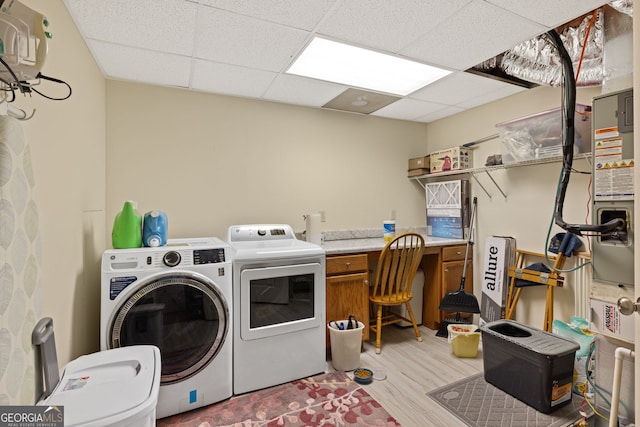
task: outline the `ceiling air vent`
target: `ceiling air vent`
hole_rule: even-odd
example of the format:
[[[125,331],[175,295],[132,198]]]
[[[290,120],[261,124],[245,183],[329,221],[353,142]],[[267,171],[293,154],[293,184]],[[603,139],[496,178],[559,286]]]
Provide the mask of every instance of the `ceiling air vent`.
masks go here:
[[[370,114],[402,98],[391,95],[377,93],[364,90],[349,88],[321,107],[323,108],[365,114]]]

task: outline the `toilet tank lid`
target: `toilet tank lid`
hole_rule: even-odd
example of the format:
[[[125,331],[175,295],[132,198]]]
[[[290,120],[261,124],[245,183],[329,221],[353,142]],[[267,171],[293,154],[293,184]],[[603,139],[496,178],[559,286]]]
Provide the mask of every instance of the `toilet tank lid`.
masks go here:
[[[58,386],[47,399],[38,403],[38,405],[58,406],[64,405],[65,426],[75,426],[91,423],[117,424],[120,420],[129,419],[140,413],[148,412],[156,407],[160,385],[161,363],[160,351],[157,347],[149,345],[138,345],[103,351],[80,357],[66,365]]]

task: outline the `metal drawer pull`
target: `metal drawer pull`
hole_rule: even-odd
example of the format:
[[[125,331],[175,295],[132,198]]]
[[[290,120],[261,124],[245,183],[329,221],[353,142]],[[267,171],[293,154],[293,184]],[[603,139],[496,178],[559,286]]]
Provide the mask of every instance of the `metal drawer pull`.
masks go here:
[[[350,262],[346,262],[346,268],[350,268],[351,264]]]

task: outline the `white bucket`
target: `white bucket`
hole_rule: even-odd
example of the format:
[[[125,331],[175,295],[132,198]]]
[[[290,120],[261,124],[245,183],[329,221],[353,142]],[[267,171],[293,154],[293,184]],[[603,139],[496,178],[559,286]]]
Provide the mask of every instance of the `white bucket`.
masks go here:
[[[360,356],[362,344],[362,337],[364,329],[364,324],[358,321],[358,326],[354,329],[347,329],[348,320],[340,320],[338,321],[331,321],[327,326],[329,330],[330,337],[332,364],[337,371],[350,371],[360,366]],[[343,325],[344,329],[339,329],[340,325]]]

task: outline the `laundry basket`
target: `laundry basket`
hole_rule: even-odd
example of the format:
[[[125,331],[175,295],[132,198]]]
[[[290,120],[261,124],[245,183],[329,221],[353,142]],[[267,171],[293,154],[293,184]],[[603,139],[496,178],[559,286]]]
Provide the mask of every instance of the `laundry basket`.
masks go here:
[[[357,321],[352,321],[353,328],[349,329],[349,320],[341,320],[337,321],[332,321],[327,324],[330,335],[331,352],[332,364],[337,371],[351,371],[360,366],[360,355],[362,344],[362,337],[364,329],[364,323]],[[357,327],[354,326],[357,322]]]

